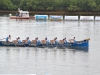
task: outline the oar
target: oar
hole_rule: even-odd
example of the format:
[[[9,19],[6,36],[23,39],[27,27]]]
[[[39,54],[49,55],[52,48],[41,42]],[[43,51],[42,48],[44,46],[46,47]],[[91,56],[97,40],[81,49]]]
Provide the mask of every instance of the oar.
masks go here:
[[[53,48],[53,41],[51,39],[50,43],[52,46]]]
[[[43,47],[44,49],[44,45],[41,43]]]
[[[54,46],[52,45],[54,44],[50,43],[52,47]]]
[[[30,40],[30,43],[27,42],[28,46],[26,47],[30,47],[32,42]]]
[[[63,45],[62,43],[63,48],[66,49]]]
[[[45,43],[41,41],[42,46],[45,47],[44,45],[46,45],[46,40]]]
[[[36,42],[35,44],[31,42],[28,47],[35,47],[36,48],[37,44],[36,46]]]
[[[57,49],[57,47],[59,43],[60,42],[56,42],[55,40],[56,47]]]
[[[34,48],[37,48],[37,44],[33,45],[36,47]]]
[[[63,46],[64,42],[63,45],[61,42],[60,45],[65,49],[67,49]],[[59,44],[58,42],[57,46]]]
[[[23,42],[21,42],[24,46],[25,47],[26,47]]]
[[[64,43],[63,41],[62,45],[65,50],[66,48],[64,47]]]
[[[34,45],[32,46],[36,48],[37,45],[35,40],[32,40],[31,44],[29,45]]]
[[[12,43],[17,47],[15,43],[13,41]]]

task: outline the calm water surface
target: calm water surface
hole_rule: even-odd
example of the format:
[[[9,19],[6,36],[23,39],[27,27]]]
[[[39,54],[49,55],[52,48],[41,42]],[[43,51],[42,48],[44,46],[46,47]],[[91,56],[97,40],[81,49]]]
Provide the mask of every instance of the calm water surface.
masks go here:
[[[12,40],[16,39],[18,36],[22,39],[24,39],[29,36],[31,40],[35,38],[36,37],[38,37],[40,40],[46,38],[44,37],[48,37],[48,39],[53,39],[54,37],[58,37],[58,40],[62,39],[65,37],[68,39],[73,38],[75,35],[76,39],[77,40],[82,40],[86,38],[90,38],[89,47],[89,49],[88,50],[66,49],[62,49],[52,48],[54,49],[46,48],[37,48],[19,47],[0,47],[0,74],[27,74],[46,75],[100,75],[100,48],[100,40],[99,42],[100,36],[100,21],[59,21],[37,21],[32,19],[30,20],[18,20],[10,19],[7,16],[3,15],[4,16],[0,16],[0,39],[7,37],[9,34],[12,35]]]

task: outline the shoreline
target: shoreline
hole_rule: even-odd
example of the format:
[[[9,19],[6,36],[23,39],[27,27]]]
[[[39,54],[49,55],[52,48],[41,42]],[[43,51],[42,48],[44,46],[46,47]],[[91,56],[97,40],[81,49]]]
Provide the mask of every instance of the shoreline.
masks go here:
[[[62,11],[29,11],[30,13],[36,15],[34,14],[39,14],[43,15],[41,14],[46,15],[44,14],[51,15],[79,15],[88,16],[86,15],[91,16],[95,16],[93,15],[98,16],[100,15],[100,12],[74,12]],[[7,10],[9,11],[5,10],[0,10],[0,13],[4,12],[9,13],[15,13],[19,11],[11,11]]]

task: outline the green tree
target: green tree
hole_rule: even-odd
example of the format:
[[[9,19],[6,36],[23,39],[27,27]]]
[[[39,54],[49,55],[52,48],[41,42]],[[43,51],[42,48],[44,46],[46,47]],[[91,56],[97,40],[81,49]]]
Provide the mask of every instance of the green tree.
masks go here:
[[[70,0],[70,4],[68,8],[67,7],[68,11],[79,11],[80,9],[78,6],[78,0]]]
[[[0,9],[5,10],[13,10],[13,5],[11,1],[12,0],[0,0]]]
[[[31,10],[38,11],[100,11],[100,0],[0,0],[0,10],[17,10],[19,7],[23,10],[30,10],[33,11]]]
[[[88,5],[89,9],[87,10],[91,11],[95,11],[97,6],[96,2],[93,0],[88,0]]]
[[[79,11],[80,8],[79,7],[74,5],[70,5],[68,8],[68,11]]]

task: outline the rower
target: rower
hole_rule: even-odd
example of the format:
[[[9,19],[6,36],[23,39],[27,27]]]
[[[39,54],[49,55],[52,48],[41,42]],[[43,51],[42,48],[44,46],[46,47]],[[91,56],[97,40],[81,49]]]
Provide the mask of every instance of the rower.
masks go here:
[[[28,37],[24,40],[21,41],[26,44],[30,44],[31,43],[29,39],[29,37]]]
[[[6,42],[10,42],[11,38],[11,35],[10,35],[6,38]]]
[[[49,39],[48,41],[47,37],[43,40],[41,40],[41,44],[44,44],[49,45]]]
[[[74,38],[69,40],[71,43],[76,43],[75,36]]]
[[[19,36],[18,39],[18,44],[21,44],[21,41]]]
[[[75,36],[73,39],[73,43],[76,43]]]
[[[35,44],[36,44],[36,40],[37,41],[35,37],[35,40],[32,40],[32,43]]]
[[[41,43],[44,44],[48,44],[49,43],[49,39],[48,41],[47,37],[43,40],[41,40]]]
[[[46,39],[46,43],[48,46],[49,43],[49,41],[46,36],[45,41]]]
[[[39,45],[41,43],[39,39],[38,41],[38,36],[35,40],[37,45]]]
[[[67,42],[66,38],[66,37],[62,39],[64,40],[59,40],[59,44],[66,44]]]
[[[26,43],[29,44],[31,43],[31,40],[30,42],[29,37],[26,38]]]
[[[15,39],[17,40],[13,40],[14,43],[18,43],[18,38]]]
[[[21,41],[24,43],[28,42],[27,41],[27,38],[24,40]]]
[[[56,36],[54,39],[55,44],[58,45],[58,41]]]
[[[63,40],[59,40],[59,44],[64,44],[64,38]]]
[[[64,40],[64,44],[68,44],[67,43],[66,37],[62,40]]]

